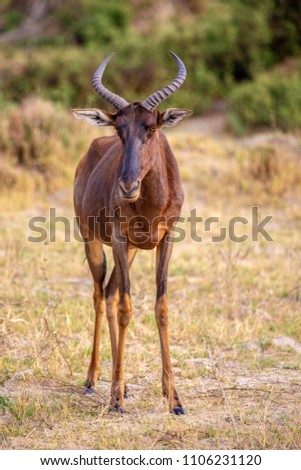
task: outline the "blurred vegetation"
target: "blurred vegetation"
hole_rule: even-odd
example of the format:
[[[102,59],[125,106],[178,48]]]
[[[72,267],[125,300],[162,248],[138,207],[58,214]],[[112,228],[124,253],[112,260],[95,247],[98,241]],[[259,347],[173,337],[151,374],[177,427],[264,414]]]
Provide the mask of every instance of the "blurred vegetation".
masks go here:
[[[257,76],[253,82],[250,81],[235,87],[230,94],[231,111],[230,118],[233,129],[238,133],[243,133],[248,129],[259,125],[268,127],[279,128],[285,131],[301,129],[301,95],[300,91],[301,79],[301,62],[299,62],[298,67],[287,64],[287,67],[276,69],[269,73],[264,73]]]
[[[168,54],[169,49],[174,50],[185,62],[189,76],[181,90],[170,98],[168,105],[193,108],[195,114],[210,110],[215,100],[225,100],[229,103],[231,124],[235,132],[242,132],[257,126],[270,126],[288,130],[300,129],[301,117],[300,97],[301,83],[301,63],[299,59],[301,46],[301,3],[294,0],[190,0],[186,2],[169,0],[163,3],[156,0],[131,0],[127,2],[96,0],[3,0],[0,10],[0,101],[3,106],[11,101],[18,102],[30,96],[36,96],[59,103],[66,107],[99,106],[99,98],[92,92],[91,77],[99,62],[114,50],[119,52],[105,72],[104,81],[109,88],[130,100],[141,99],[170,81],[176,72],[174,61]],[[286,67],[278,67],[288,62],[294,66]]]
[[[27,98],[17,107],[7,107],[0,123],[0,192],[15,191],[21,190],[23,196],[28,193],[44,195],[64,186],[65,182],[73,179],[75,162],[78,160],[78,156],[84,153],[89,143],[95,137],[92,127],[84,127],[69,113],[50,102],[36,98]]]

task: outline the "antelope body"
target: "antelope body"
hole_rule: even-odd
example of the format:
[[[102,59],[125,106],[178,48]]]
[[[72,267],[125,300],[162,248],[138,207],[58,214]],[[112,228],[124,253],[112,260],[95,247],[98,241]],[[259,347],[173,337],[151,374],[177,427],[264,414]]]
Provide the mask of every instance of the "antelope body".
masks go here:
[[[132,314],[129,270],[138,249],[156,249],[156,274],[157,294],[155,314],[159,332],[162,360],[162,378],[163,394],[168,398],[170,410],[176,414],[184,414],[185,410],[174,386],[170,359],[168,329],[168,310],[166,296],[168,267],[172,246],[169,235],[180,213],[183,202],[183,193],[177,163],[161,127],[172,126],[191,114],[190,110],[168,109],[162,113],[156,109],[158,104],[179,88],[185,80],[186,70],[182,61],[171,51],[178,64],[178,74],[171,84],[156,92],[142,102],[129,103],[102,85],[102,76],[111,55],[96,70],[92,82],[97,93],[115,107],[117,112],[113,114],[95,109],[72,110],[76,117],[96,126],[112,126],[118,133],[112,136],[95,139],[77,167],[74,188],[74,204],[85,246],[86,255],[94,282],[95,329],[92,354],[87,376],[86,387],[88,392],[95,390],[100,371],[99,358],[100,331],[102,318],[106,310],[110,333],[113,367],[110,409],[122,412],[127,391],[124,378],[124,351],[126,331]],[[105,287],[106,263],[103,248],[104,244],[112,247],[115,266]]]

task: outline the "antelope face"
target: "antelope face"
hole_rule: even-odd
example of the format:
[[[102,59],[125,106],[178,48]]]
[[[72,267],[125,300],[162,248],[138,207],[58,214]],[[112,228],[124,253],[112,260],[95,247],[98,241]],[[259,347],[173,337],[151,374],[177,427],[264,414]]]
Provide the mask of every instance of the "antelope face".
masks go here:
[[[123,150],[122,167],[118,180],[118,189],[120,198],[128,202],[134,202],[139,198],[141,189],[141,184],[145,176],[154,164],[157,154],[155,148],[156,137],[158,129],[164,126],[172,127],[191,114],[190,110],[171,108],[162,113],[156,109],[152,111],[148,110],[142,102],[135,102],[126,106],[114,114],[95,109],[79,110],[72,110],[75,116],[95,126],[113,126],[115,129],[121,141]]]

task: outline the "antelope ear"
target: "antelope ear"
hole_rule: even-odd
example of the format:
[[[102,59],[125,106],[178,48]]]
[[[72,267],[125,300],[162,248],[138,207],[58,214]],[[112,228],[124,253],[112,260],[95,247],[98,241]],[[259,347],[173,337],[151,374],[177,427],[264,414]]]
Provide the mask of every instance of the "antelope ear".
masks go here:
[[[192,111],[186,109],[168,108],[161,116],[161,122],[162,126],[172,127],[173,126],[184,119],[192,114]]]
[[[97,109],[73,109],[72,112],[77,118],[87,122],[92,125],[98,127],[107,126],[111,126],[114,124],[115,114],[107,112],[102,111]]]

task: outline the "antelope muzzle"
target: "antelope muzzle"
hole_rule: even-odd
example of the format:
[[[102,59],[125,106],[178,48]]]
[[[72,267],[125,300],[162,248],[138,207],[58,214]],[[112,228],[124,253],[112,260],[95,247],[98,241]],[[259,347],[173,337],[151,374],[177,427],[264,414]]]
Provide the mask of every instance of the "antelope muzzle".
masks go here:
[[[140,195],[141,183],[139,179],[129,184],[124,183],[122,180],[119,180],[118,187],[119,185],[119,193],[122,199],[127,201],[130,202],[134,202],[138,199]]]

